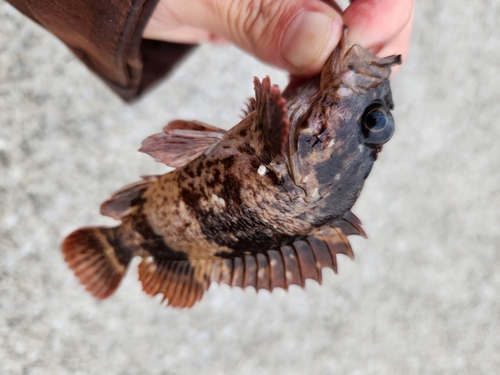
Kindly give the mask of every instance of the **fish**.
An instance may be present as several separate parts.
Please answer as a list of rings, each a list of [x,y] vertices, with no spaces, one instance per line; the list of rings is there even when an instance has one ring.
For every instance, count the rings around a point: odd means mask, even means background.
[[[379,58],[356,44],[350,45],[344,36],[327,61],[320,74],[297,87],[283,92],[266,77],[261,81],[254,77],[255,98],[250,99],[243,119],[228,131],[196,121],[174,120],[164,127],[163,132],[146,138],[140,151],[175,169],[163,175],[141,177],[141,181],[125,186],[101,205],[101,213],[122,222],[116,227],[83,227],[71,233],[62,244],[64,259],[87,290],[98,299],[104,299],[115,293],[133,257],[142,257],[137,271],[144,291],[151,296],[161,294],[167,305],[180,308],[189,308],[199,301],[212,283],[225,284],[235,287],[271,290],[296,285],[304,288],[306,278],[322,283],[322,268],[330,268],[337,274],[337,254],[343,254],[353,259],[354,255],[347,235],[365,235],[360,221],[351,211],[382,147],[392,136],[395,126],[391,111],[394,107],[389,81],[392,67],[401,63],[401,55]]]

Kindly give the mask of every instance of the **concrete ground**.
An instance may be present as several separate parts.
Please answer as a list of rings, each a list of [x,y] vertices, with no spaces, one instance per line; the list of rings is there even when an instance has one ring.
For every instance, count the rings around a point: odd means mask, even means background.
[[[214,286],[190,312],[166,308],[140,291],[135,261],[116,295],[100,303],[87,294],[64,264],[59,248],[64,236],[81,225],[113,223],[99,215],[99,204],[117,189],[142,175],[163,172],[167,169],[137,151],[143,138],[159,131],[166,122],[175,118],[200,120],[228,128],[236,123],[245,98],[252,94],[252,77],[268,75],[283,87],[286,77],[232,48],[205,46],[196,51],[177,72],[136,104],[125,105],[75,59],[60,42],[3,2],[0,6],[0,374],[351,374],[498,374],[500,367],[500,36],[498,32],[500,1],[477,2],[450,0],[440,2],[418,1],[410,59],[393,81],[397,132],[381,155],[353,211],[362,219],[370,239],[352,238],[357,261],[340,258],[339,276],[325,270],[323,286],[309,281],[305,290],[261,292]]]

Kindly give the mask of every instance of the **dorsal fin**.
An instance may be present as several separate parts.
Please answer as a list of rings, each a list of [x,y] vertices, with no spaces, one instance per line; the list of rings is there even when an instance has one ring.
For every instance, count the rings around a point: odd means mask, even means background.
[[[350,211],[346,215],[349,221],[344,218],[340,219],[331,226],[325,227],[302,239],[295,240],[292,244],[283,246],[279,249],[271,250],[223,259],[218,266],[213,268],[215,271],[205,273],[205,278],[210,281],[244,288],[251,286],[258,290],[262,289],[271,290],[277,287],[287,290],[290,285],[298,285],[304,288],[306,279],[312,279],[321,284],[322,278],[321,269],[330,268],[337,274],[337,254],[344,254],[353,259],[354,255],[346,235],[356,234],[364,236],[360,221]]]
[[[183,308],[190,308],[196,302],[200,300],[204,292],[208,288],[208,283],[198,282],[196,275],[196,269],[189,260],[154,260],[151,258],[144,258],[140,264],[138,269],[139,277],[145,292],[153,296],[159,294],[163,294],[163,301],[168,300],[168,306]]]
[[[305,279],[313,279],[321,284],[321,270],[327,266],[337,272],[336,253],[346,253],[345,249],[341,249],[331,245],[333,242],[331,237],[324,238],[317,236],[311,236],[301,240],[297,240],[290,245],[286,245],[277,250],[270,250],[260,253],[248,254],[225,259],[219,262],[218,272],[205,275],[210,281],[227,284],[233,287],[247,288],[251,286],[257,290],[264,289],[270,291],[278,287],[288,290],[289,286],[296,285],[305,288]],[[225,277],[222,276],[225,268]]]
[[[264,289],[270,291],[278,287],[286,290],[292,285],[297,285],[304,288],[306,279],[312,279],[322,284],[322,268],[330,268],[337,274],[337,254],[346,254],[353,260],[354,256],[346,235],[353,234],[364,235],[359,220],[349,211],[345,216],[330,226],[324,227],[304,238],[297,239],[291,244],[282,246],[278,249],[264,251],[257,253],[248,253],[232,257],[195,260],[172,260],[145,258],[139,266],[139,278],[142,283],[144,291],[151,295],[163,294],[163,300],[168,299],[168,306],[188,308],[200,299],[212,282],[243,288],[253,287],[257,290]]]
[[[362,224],[358,217],[354,215],[351,211],[347,211],[343,216],[341,221],[339,222],[342,229],[346,235],[359,235],[366,239],[367,236],[362,227]]]
[[[287,116],[286,101],[281,95],[280,91],[277,85],[271,86],[269,76],[263,79],[262,84],[255,76],[254,81],[254,85],[256,97],[255,106],[255,117],[252,129],[255,133],[255,137],[253,141],[257,143],[254,147],[257,150],[264,150],[263,155],[258,155],[265,163],[269,162],[277,157],[283,157],[285,153],[285,149],[290,129],[290,122]]]
[[[171,122],[163,128],[164,133],[155,134],[145,139],[139,151],[147,154],[153,157],[156,161],[175,168],[185,165],[199,156],[222,139],[226,131],[197,121],[189,121],[177,120]]]
[[[149,186],[153,182],[157,180],[158,176],[142,176],[143,180],[127,185],[113,194],[111,198],[101,204],[100,210],[101,214],[119,220],[130,212],[130,208],[134,206],[134,200],[140,197],[140,196]]]

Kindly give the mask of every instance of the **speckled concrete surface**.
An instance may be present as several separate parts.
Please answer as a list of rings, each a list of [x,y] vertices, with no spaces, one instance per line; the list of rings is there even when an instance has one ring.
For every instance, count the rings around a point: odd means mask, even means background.
[[[288,294],[280,290],[271,294],[212,286],[201,302],[189,311],[167,309],[141,292],[134,263],[118,292],[107,301],[97,302],[86,293],[64,264],[59,249],[62,238],[80,225],[113,223],[98,214],[99,204],[115,190],[142,175],[166,171],[147,156],[136,152],[143,138],[158,131],[169,120],[177,118],[201,120],[219,126],[232,127],[246,97],[252,93],[252,77],[270,75],[273,81],[285,85],[285,76],[262,65],[234,49],[208,46],[198,49],[175,74],[139,102],[127,107],[85,69],[58,41],[3,2],[0,7],[0,374],[406,374],[497,374],[500,367],[500,146],[500,36],[498,32],[500,2],[450,1],[418,3],[410,60],[393,81],[397,134],[384,149],[353,211],[364,221],[370,239],[353,238],[356,262],[341,258],[339,276],[325,271],[323,287],[309,281],[305,291],[293,288]]]

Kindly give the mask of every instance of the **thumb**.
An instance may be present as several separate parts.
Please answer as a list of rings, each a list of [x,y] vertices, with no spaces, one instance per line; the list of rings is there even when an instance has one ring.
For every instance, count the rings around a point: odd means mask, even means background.
[[[287,1],[265,0],[162,0],[159,5],[164,11],[169,13],[169,17],[179,23],[214,34],[231,42],[265,62],[287,70],[294,75],[309,76],[319,73],[327,59],[340,40],[343,22],[340,14],[321,0],[291,0]]]

